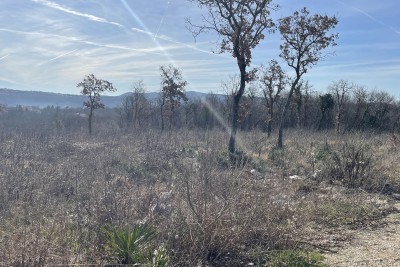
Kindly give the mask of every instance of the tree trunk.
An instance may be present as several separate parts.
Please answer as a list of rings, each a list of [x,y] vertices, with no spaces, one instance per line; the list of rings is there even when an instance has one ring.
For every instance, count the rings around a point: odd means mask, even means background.
[[[164,116],[163,118],[162,110],[161,112],[161,131],[164,131]]]
[[[240,100],[243,94],[244,94],[246,79],[246,65],[243,59],[241,62],[238,58],[238,64],[240,71],[240,87],[236,94],[235,95],[233,100],[232,113],[232,124],[231,129],[230,138],[228,146],[228,150],[230,155],[235,155],[236,149],[236,135],[238,126],[239,108]]]
[[[232,110],[232,120],[231,133],[229,143],[229,153],[232,155],[234,155],[236,151],[236,137],[238,122],[238,114],[239,110],[240,96],[239,98],[237,93],[234,98]]]
[[[161,121],[161,130],[163,133],[164,129],[164,116],[163,111],[165,103],[165,98],[163,97],[160,109]]]
[[[292,85],[286,102],[280,119],[278,137],[277,148],[282,149],[283,147],[283,131],[285,120],[287,116],[287,114],[291,101],[295,88],[297,85],[301,77],[298,76]]]
[[[267,136],[268,138],[271,137],[272,130],[273,116],[273,106],[274,104],[271,98],[271,101],[269,115],[267,130]]]
[[[89,124],[88,122],[89,130],[89,134],[91,137],[92,133],[92,121],[93,113],[93,109],[90,109],[90,111],[88,119],[89,121],[88,120]]]
[[[318,130],[319,132],[322,128],[322,124],[325,117],[325,111],[322,111],[321,120],[320,118],[318,126]]]
[[[295,90],[296,92],[296,96],[297,114],[297,122],[296,127],[299,128],[302,126],[302,109],[303,101],[301,92],[300,88],[296,88]]]
[[[340,113],[342,113],[340,109],[342,108],[340,106],[339,109],[336,115],[336,119],[335,117],[336,123],[336,133],[339,134],[340,134],[341,130],[341,120],[342,114]]]

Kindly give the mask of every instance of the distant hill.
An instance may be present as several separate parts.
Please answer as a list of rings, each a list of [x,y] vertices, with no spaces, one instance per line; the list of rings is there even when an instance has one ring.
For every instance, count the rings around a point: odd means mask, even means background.
[[[24,91],[4,88],[0,88],[0,103],[10,107],[14,107],[18,105],[37,107],[41,108],[49,106],[68,107],[82,107],[83,102],[87,100],[87,97],[80,95],[65,94],[36,91]],[[108,107],[112,108],[120,106],[123,99],[131,93],[126,93],[118,96],[102,96],[101,101]],[[187,95],[189,99],[200,98],[207,95],[204,93],[192,91],[187,91]],[[159,95],[157,92],[150,92],[145,94],[147,99],[151,101],[156,100]]]

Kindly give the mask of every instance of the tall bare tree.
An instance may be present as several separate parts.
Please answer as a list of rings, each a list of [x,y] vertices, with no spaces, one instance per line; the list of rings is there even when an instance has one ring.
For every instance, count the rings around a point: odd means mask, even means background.
[[[303,105],[302,112],[303,110],[303,115],[301,119],[301,125],[304,127],[308,127],[309,115],[311,103],[310,102],[312,99],[312,94],[314,93],[312,84],[310,85],[308,80],[306,80],[301,83],[302,84],[301,88],[302,88],[303,99],[302,103]]]
[[[370,108],[370,112],[368,120],[368,126],[380,131],[385,129],[383,128],[391,128],[387,126],[389,125],[390,117],[393,117],[393,114],[391,114],[393,111],[394,97],[386,92],[374,90],[370,93],[369,102]]]
[[[331,46],[335,46],[339,34],[329,34],[329,31],[337,25],[338,21],[335,16],[331,17],[317,14],[311,16],[308,9],[304,8],[299,11],[295,11],[292,16],[285,17],[279,20],[279,29],[284,43],[280,46],[281,52],[280,56],[286,61],[289,67],[293,68],[296,74],[291,83],[289,94],[280,118],[277,148],[283,148],[283,130],[286,117],[292,98],[294,92],[298,84],[302,77],[312,66],[317,64],[325,55],[322,51]]]
[[[88,115],[89,123],[89,134],[92,135],[92,120],[95,109],[104,108],[104,104],[100,102],[101,100],[101,93],[107,91],[112,92],[116,91],[112,84],[108,81],[96,78],[93,74],[90,74],[85,77],[83,81],[77,84],[77,87],[82,87],[81,94],[87,96],[88,100],[83,103],[84,107],[89,108],[89,117]]]
[[[367,89],[363,86],[359,85],[355,85],[352,94],[352,99],[351,99],[356,106],[354,117],[352,124],[356,129],[360,130],[364,126],[363,123],[368,112],[369,105],[368,104],[368,93]]]
[[[148,108],[148,100],[146,99],[145,92],[146,90],[144,85],[143,80],[139,80],[132,85],[132,93],[128,95],[122,99],[122,106],[120,110],[121,114],[121,117],[128,127],[134,126],[135,127],[140,127],[145,116],[145,114]]]
[[[172,126],[172,118],[176,110],[180,105],[182,99],[185,103],[188,99],[185,93],[185,88],[188,83],[183,78],[181,71],[177,68],[171,65],[166,66],[160,66],[161,76],[161,115],[162,131],[165,128],[164,123],[164,118],[168,116],[169,122],[169,130]]]
[[[349,98],[354,86],[349,82],[344,80],[340,80],[340,81],[335,82],[329,86],[329,90],[333,96],[335,101],[335,125],[336,133],[338,133],[339,134],[342,130],[341,125],[342,127],[343,112],[344,114],[345,109],[345,105]]]
[[[224,108],[223,112],[225,117],[228,121],[232,121],[232,114],[231,110],[235,96],[240,87],[240,77],[237,75],[231,75],[226,79],[222,81],[221,82],[221,89],[225,95]]]
[[[288,81],[285,73],[279,64],[276,60],[272,60],[267,68],[261,68],[261,74],[259,78],[262,85],[262,90],[265,101],[266,106],[268,115],[267,120],[267,136],[270,137],[271,135],[274,116],[274,105],[280,96],[282,91],[284,90],[286,85]]]
[[[139,80],[139,81],[133,84],[133,92],[132,96],[133,108],[133,122],[134,126],[139,127],[140,127],[145,116],[147,105],[148,107],[148,100],[147,100],[145,95],[146,89],[143,80]]]
[[[188,0],[196,3],[202,8],[207,9],[207,15],[203,17],[203,25],[195,25],[188,19],[189,28],[195,37],[204,32],[212,31],[217,33],[219,37],[219,53],[231,53],[235,59],[240,72],[240,84],[239,88],[235,94],[232,109],[232,120],[231,131],[228,148],[230,154],[234,155],[236,151],[236,134],[238,125],[240,101],[245,91],[246,83],[254,79],[255,72],[246,70],[250,65],[252,57],[252,51],[260,42],[264,37],[264,30],[274,31],[275,26],[270,16],[270,10],[278,7],[270,5],[273,0]]]

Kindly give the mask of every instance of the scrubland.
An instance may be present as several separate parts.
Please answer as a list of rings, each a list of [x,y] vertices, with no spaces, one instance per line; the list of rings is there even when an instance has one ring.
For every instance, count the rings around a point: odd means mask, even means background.
[[[351,239],[345,230],[366,229],[381,227],[382,218],[397,211],[394,205],[400,191],[400,154],[399,135],[357,133],[336,135],[332,132],[319,132],[304,130],[288,130],[283,151],[275,148],[276,140],[257,130],[239,133],[238,143],[242,152],[234,161],[228,157],[226,145],[228,134],[221,130],[175,130],[161,133],[157,130],[122,132],[110,130],[91,137],[81,134],[42,134],[7,132],[0,135],[0,266],[120,266],[124,265],[147,266],[330,266],[325,256],[337,252],[344,243]]]

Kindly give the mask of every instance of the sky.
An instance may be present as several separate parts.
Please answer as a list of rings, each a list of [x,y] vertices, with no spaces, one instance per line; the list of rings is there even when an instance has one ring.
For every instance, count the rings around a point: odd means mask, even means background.
[[[235,60],[230,54],[216,54],[218,37],[213,33],[204,34],[195,40],[188,28],[184,18],[190,18],[196,22],[201,22],[201,16],[206,13],[195,4],[186,0],[0,0],[0,88],[4,88],[72,94],[79,94],[80,89],[75,86],[88,74],[94,74],[97,78],[111,81],[118,92],[110,94],[117,95],[132,91],[133,84],[142,79],[148,92],[160,90],[160,66],[171,64],[179,68],[188,84],[186,90],[204,92],[222,93],[221,83],[239,72]],[[327,50],[328,56],[311,69],[304,77],[317,92],[325,92],[331,83],[343,79],[364,86],[370,90],[383,90],[400,99],[400,0],[370,0],[283,0],[274,2],[280,5],[279,10],[272,12],[271,16],[275,21],[282,17],[289,15],[305,6],[313,13],[325,14],[338,17],[339,23],[334,32],[339,33],[338,46]],[[266,33],[266,37],[253,51],[252,66],[267,65],[270,60],[275,59],[279,61],[279,47],[282,39],[276,31],[275,35]],[[292,69],[285,67],[290,75],[294,74]]]

